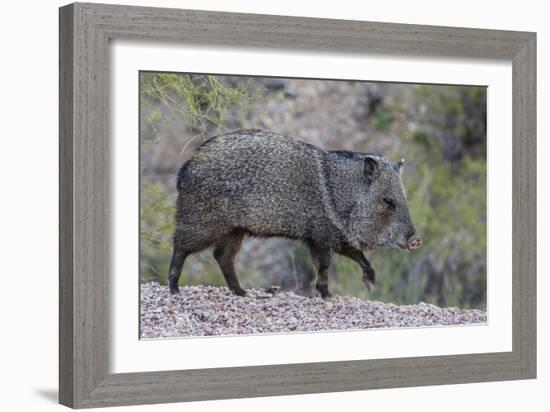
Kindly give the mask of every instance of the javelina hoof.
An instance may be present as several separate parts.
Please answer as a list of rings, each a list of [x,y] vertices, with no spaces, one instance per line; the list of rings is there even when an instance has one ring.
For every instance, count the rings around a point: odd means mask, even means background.
[[[170,281],[169,288],[170,286],[170,291],[172,295],[179,294],[179,287],[177,283],[178,282],[174,282]]]
[[[231,290],[235,295],[243,297],[246,296],[247,292],[242,288],[232,288]]]
[[[363,281],[368,291],[370,292],[374,291],[375,285],[375,271],[371,268],[373,267],[370,267],[366,269],[366,270],[363,277]]]
[[[332,296],[328,289],[328,285],[317,285],[316,287],[319,292],[320,293],[322,298],[325,299],[332,297]]]
[[[375,288],[375,284],[369,280],[368,279],[364,279],[364,283],[366,287],[369,292],[373,292]]]

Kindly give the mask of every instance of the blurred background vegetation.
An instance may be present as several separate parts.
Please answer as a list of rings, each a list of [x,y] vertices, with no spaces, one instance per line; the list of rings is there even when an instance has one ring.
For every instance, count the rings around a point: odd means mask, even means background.
[[[344,149],[380,154],[392,160],[406,158],[404,177],[411,214],[424,243],[421,249],[413,253],[386,249],[366,252],[377,272],[377,289],[370,295],[364,288],[359,267],[351,260],[338,256],[333,258],[329,280],[332,293],[350,295],[400,304],[413,304],[422,301],[444,306],[486,309],[486,88],[482,87],[294,79],[140,72],[140,278],[143,282],[155,280],[165,284],[170,257],[176,194],[175,180],[178,169],[200,143],[209,136],[241,128],[260,128],[293,136],[328,149]],[[244,288],[259,288],[278,285],[305,295],[311,292],[299,287],[302,279],[311,279],[312,271],[307,249],[298,242],[280,238],[268,239],[246,239],[237,258],[237,270]],[[223,277],[209,250],[188,257],[180,280],[182,284],[225,285]]]

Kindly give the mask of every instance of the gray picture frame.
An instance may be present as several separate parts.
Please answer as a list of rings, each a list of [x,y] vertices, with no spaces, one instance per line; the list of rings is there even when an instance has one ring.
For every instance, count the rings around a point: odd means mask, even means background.
[[[536,33],[382,23],[110,5],[76,3],[60,8],[59,21],[60,95],[60,215],[59,330],[59,399],[62,404],[76,408],[266,396],[536,378]],[[116,374],[109,373],[109,277],[109,128],[109,43],[110,39],[136,39],[200,44],[292,49],[297,51],[324,50],[343,52],[463,58],[487,58],[511,61],[513,69],[513,204],[513,346],[510,352],[242,367]]]

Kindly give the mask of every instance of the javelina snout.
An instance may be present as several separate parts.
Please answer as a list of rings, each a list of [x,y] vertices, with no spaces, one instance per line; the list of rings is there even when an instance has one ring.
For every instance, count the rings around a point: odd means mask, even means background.
[[[422,239],[417,235],[416,234],[409,238],[408,243],[408,249],[409,251],[413,251],[421,247],[422,243]]]

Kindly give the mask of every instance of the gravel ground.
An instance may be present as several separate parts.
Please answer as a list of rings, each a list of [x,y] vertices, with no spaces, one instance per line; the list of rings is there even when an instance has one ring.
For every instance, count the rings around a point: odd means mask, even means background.
[[[297,295],[291,292],[276,291],[273,294],[248,288],[246,297],[235,296],[225,287],[201,286],[192,287],[188,286],[180,287],[180,295],[171,296],[167,287],[154,282],[141,284],[141,337],[145,338],[273,333],[303,331],[340,330],[394,327],[410,327],[485,323],[487,319],[486,312],[481,310],[467,310],[455,308],[441,308],[430,304],[422,303],[414,305],[396,305],[345,296],[337,296],[324,300],[318,297],[310,298]]]

